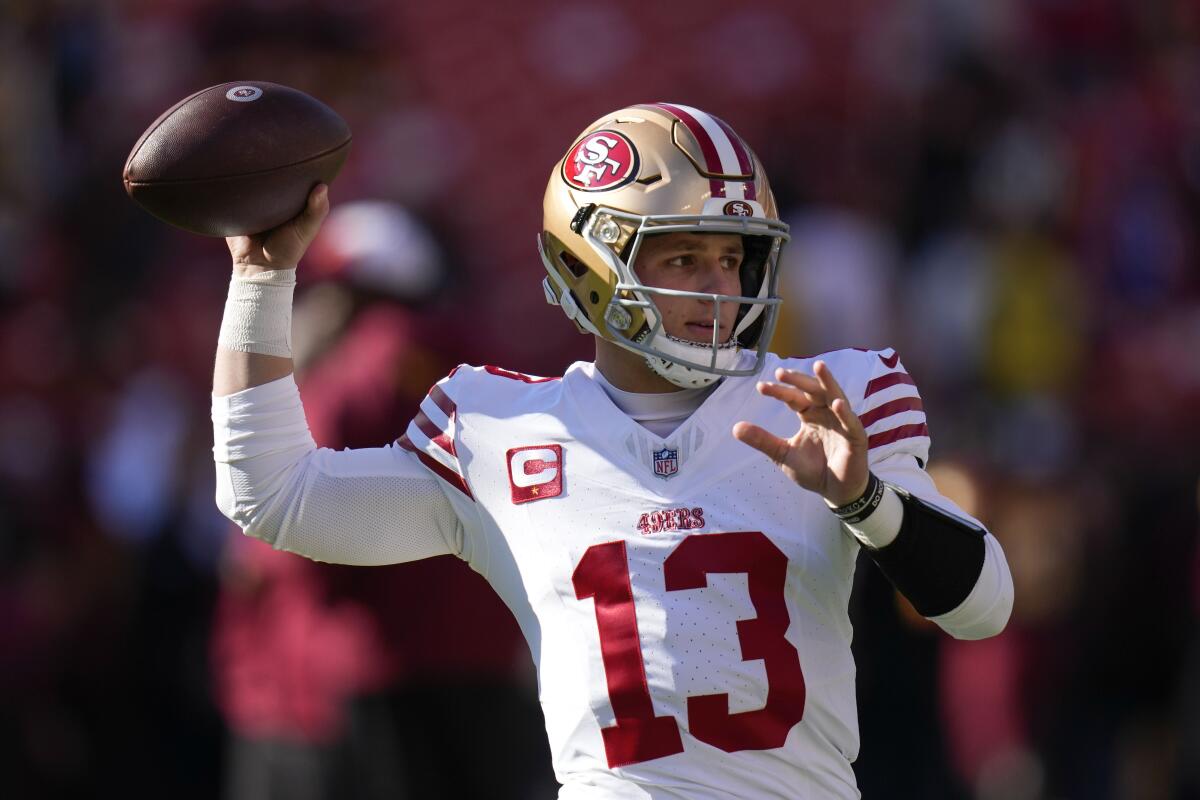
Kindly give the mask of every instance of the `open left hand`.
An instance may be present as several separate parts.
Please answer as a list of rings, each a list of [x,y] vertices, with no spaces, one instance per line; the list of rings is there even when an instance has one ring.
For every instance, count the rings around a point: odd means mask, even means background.
[[[792,370],[778,369],[775,376],[779,383],[758,382],[758,392],[787,404],[800,417],[801,427],[790,439],[783,439],[756,425],[744,421],[734,424],[733,434],[738,440],[762,452],[779,466],[786,475],[801,487],[817,493],[837,507],[852,502],[862,495],[868,483],[868,437],[858,417],[852,412],[845,394],[824,362],[816,361],[813,376]]]

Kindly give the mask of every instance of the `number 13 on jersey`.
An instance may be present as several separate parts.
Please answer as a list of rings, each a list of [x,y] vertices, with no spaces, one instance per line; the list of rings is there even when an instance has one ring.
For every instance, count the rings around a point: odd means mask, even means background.
[[[691,535],[683,539],[665,559],[663,567],[666,591],[685,591],[705,588],[709,573],[744,573],[747,577],[750,599],[758,616],[736,622],[743,660],[763,659],[767,680],[766,702],[761,709],[731,714],[728,693],[688,696],[688,729],[695,738],[728,752],[782,747],[790,730],[803,716],[806,689],[797,650],[785,637],[790,621],[784,594],[788,563],[785,554],[761,532],[729,532]],[[643,661],[625,541],[615,541],[590,546],[576,566],[572,579],[578,600],[593,598],[602,658],[615,724],[601,730],[610,769],[679,753],[684,750],[678,722],[674,716],[655,716]]]

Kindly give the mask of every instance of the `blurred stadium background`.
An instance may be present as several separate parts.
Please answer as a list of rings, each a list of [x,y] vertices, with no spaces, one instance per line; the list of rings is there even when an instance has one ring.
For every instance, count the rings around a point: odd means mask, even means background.
[[[267,79],[304,89],[340,111],[355,132],[354,150],[331,195],[343,211],[302,268],[297,315],[306,403],[320,444],[379,445],[400,433],[425,386],[459,360],[553,375],[591,349],[543,299],[534,241],[547,172],[577,132],[601,113],[631,102],[668,100],[700,106],[728,120],[763,157],[794,238],[787,255],[787,312],[775,349],[792,355],[845,346],[896,346],[921,387],[932,422],[935,474],[944,490],[989,523],[1005,545],[1016,583],[1016,610],[1003,636],[967,645],[934,633],[864,564],[854,602],[863,746],[857,769],[866,798],[1200,798],[1200,659],[1197,525],[1200,419],[1200,4],[1187,0],[850,0],[846,2],[387,2],[383,0],[4,0],[0,20],[0,797],[553,797],[529,663],[511,623],[476,577],[449,560],[367,571],[317,567],[239,539],[214,507],[208,410],[211,362],[229,270],[224,244],[167,229],[124,198],[119,173],[131,143],[161,111],[186,94],[225,80]]]

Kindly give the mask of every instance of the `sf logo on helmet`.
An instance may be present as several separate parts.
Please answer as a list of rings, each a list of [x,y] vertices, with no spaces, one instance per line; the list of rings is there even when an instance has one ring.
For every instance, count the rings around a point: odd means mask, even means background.
[[[563,160],[563,178],[572,187],[586,191],[600,191],[616,188],[633,180],[636,175],[638,163],[638,154],[631,141],[623,135],[614,131],[602,130],[588,135],[575,145]]]

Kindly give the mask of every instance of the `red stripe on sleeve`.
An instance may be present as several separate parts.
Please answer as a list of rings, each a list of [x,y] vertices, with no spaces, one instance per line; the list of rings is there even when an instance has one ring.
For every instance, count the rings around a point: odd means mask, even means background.
[[[537,377],[505,369],[491,365],[485,365],[483,369],[490,374],[530,384],[549,382],[561,379],[561,376],[549,377]]]
[[[464,479],[459,475],[446,467],[435,459],[419,449],[416,453],[420,461],[429,469],[448,483],[473,500],[473,496]]]
[[[439,409],[449,417],[455,413],[456,409],[456,405],[436,383],[430,390],[428,395]]]
[[[902,439],[929,436],[927,425],[924,422],[902,426],[886,431],[868,436],[868,443],[869,449],[889,444]]]
[[[892,372],[873,379],[867,385],[864,397],[868,397],[875,393],[892,386],[900,384],[915,385],[915,381],[905,372]]]
[[[883,404],[860,415],[860,421],[865,428],[884,418],[907,411],[923,411],[923,403],[919,397],[904,397]]]
[[[418,411],[413,421],[422,432],[433,442],[447,452],[457,457],[456,451],[453,440],[447,433],[443,431],[422,411]]]
[[[409,437],[405,434],[396,440],[397,444],[404,449],[415,453],[420,461],[429,469],[448,483],[473,500],[473,496],[463,477],[451,470],[415,446]]]

